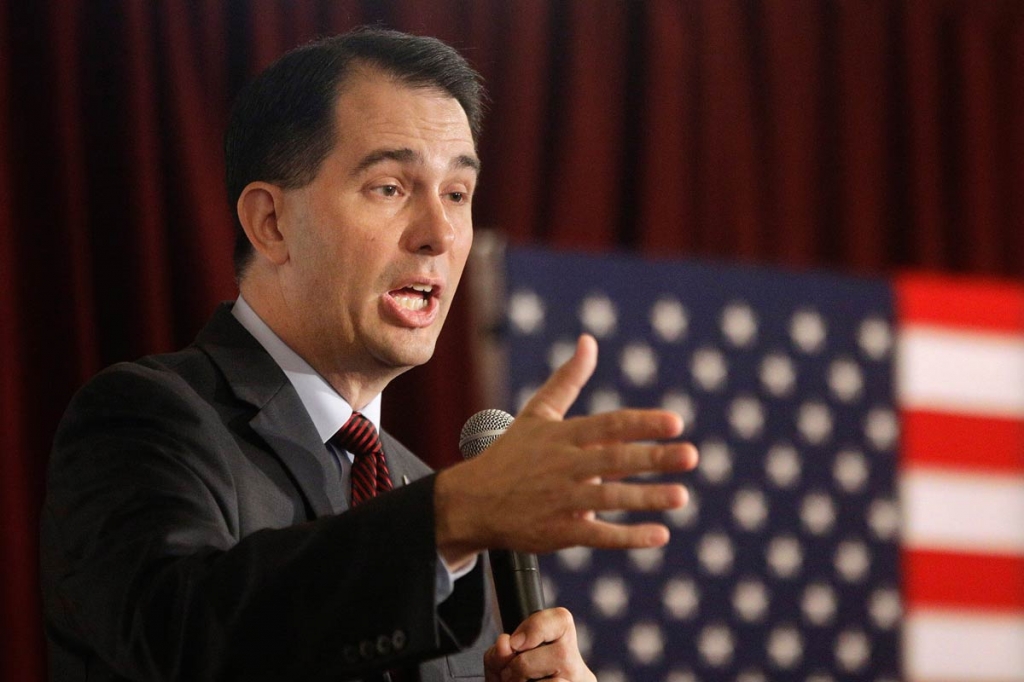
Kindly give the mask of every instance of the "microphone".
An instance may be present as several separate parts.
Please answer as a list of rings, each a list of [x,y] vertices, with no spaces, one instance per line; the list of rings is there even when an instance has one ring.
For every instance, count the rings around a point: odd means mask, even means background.
[[[506,550],[491,549],[489,555],[503,629],[510,635],[529,615],[545,608],[537,555]],[[459,448],[465,460],[471,459],[482,452],[501,436],[515,419],[503,410],[489,409],[477,413],[468,419],[460,433]]]

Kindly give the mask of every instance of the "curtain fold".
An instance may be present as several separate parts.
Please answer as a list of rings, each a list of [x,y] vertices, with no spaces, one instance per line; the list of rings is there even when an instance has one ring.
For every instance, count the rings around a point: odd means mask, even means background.
[[[480,149],[484,170],[474,209],[478,226],[500,229],[512,242],[591,250],[629,249],[651,256],[727,259],[797,268],[829,268],[874,275],[915,267],[1020,280],[1024,269],[1024,3],[959,0],[645,0],[436,0],[206,0],[165,2],[58,0],[45,4],[0,0],[0,350],[8,361],[0,379],[0,510],[3,516],[0,680],[44,680],[36,553],[38,516],[52,431],[75,388],[106,364],[188,344],[218,302],[236,295],[231,264],[234,219],[223,189],[222,134],[234,95],[246,79],[292,46],[367,22],[437,36],[456,45],[485,76],[492,100]],[[385,426],[438,467],[457,461],[456,436],[464,418],[481,407],[471,364],[469,296],[462,291],[431,363],[399,378],[385,398]]]

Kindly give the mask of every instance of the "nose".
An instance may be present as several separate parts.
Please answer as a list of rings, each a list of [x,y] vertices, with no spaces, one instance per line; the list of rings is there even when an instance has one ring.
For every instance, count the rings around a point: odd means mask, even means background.
[[[405,238],[407,250],[422,254],[437,255],[442,254],[450,248],[456,237],[456,229],[452,221],[442,197],[436,195],[423,197],[413,219],[407,228]]]

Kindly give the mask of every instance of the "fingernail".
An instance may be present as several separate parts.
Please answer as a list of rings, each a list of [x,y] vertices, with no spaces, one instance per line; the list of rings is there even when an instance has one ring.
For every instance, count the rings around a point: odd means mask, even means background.
[[[525,645],[526,638],[525,634],[521,633],[517,633],[513,635],[510,641],[510,646],[514,651],[519,652],[521,648]]]

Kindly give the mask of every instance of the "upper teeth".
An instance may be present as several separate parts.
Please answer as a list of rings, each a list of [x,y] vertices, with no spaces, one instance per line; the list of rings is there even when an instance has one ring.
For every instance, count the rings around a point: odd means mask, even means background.
[[[416,291],[427,293],[429,293],[433,290],[431,285],[417,284],[413,284],[410,288]]]

